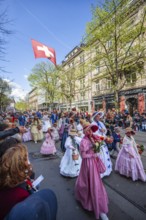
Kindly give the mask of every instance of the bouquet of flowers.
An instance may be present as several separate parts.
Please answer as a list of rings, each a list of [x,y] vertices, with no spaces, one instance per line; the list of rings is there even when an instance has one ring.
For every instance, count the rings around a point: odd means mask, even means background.
[[[144,146],[142,145],[137,145],[138,151],[140,155],[142,154],[144,150]]]
[[[101,136],[100,137],[93,135],[94,136],[90,137],[90,139],[93,144],[94,151],[95,153],[99,153],[100,151],[101,146],[104,144],[104,140],[105,138]]]

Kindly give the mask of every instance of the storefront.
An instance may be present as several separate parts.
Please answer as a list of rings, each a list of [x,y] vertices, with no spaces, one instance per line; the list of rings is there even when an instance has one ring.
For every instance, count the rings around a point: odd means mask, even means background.
[[[114,94],[106,94],[108,95],[97,96],[93,97],[94,107],[95,112],[96,110],[103,109],[105,111],[114,107]]]
[[[139,110],[138,111],[140,114],[144,112],[146,109],[146,87],[142,88],[132,89],[131,90],[121,91],[119,96],[120,100],[120,110],[123,111],[124,109],[128,109],[129,113],[132,115],[135,110]]]
[[[146,109],[146,87],[142,88],[140,88],[134,89],[126,90],[119,92],[119,97],[120,111],[125,111],[123,110],[128,109],[129,113],[132,115],[135,110],[137,110],[141,113],[143,113]],[[115,107],[114,98],[114,94],[105,94],[107,95],[95,96],[93,98],[94,106],[94,110],[97,110],[102,108],[105,112],[106,111]]]

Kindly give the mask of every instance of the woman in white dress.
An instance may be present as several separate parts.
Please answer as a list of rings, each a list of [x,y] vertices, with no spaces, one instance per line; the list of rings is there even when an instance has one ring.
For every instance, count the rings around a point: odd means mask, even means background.
[[[45,112],[42,119],[43,124],[42,129],[43,132],[47,132],[49,127],[50,129],[51,127],[51,123],[49,118],[47,112]]]
[[[84,137],[83,128],[83,123],[86,121],[82,119],[80,119],[79,123],[76,127],[78,132],[79,137],[83,138]]]
[[[57,124],[58,123],[54,123],[52,129],[52,133],[51,131],[54,141],[57,142],[58,142],[60,138],[59,135]]]
[[[101,147],[100,149],[99,156],[102,161],[104,164],[106,168],[106,171],[105,172],[101,174],[101,178],[103,178],[105,176],[109,176],[112,171],[112,163],[110,157],[110,155],[106,144],[104,141],[104,143]],[[94,133],[94,135],[98,135],[97,136],[106,138],[107,129],[106,128],[104,124],[100,120],[104,115],[104,113],[99,111],[100,112],[94,112],[92,117],[93,121],[92,124],[97,125],[99,129]]]
[[[82,138],[77,137],[77,133],[75,129],[71,129],[69,133],[69,137],[67,139],[65,143],[65,146],[66,150],[64,155],[61,161],[60,166],[60,174],[67,177],[77,177],[79,175],[81,164],[82,159],[81,158],[79,154],[78,147],[80,143],[81,139]]]

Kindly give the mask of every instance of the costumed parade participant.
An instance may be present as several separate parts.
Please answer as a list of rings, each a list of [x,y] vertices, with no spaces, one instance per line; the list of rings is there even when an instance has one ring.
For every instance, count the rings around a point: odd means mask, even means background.
[[[40,153],[44,155],[46,155],[55,154],[56,152],[55,142],[53,138],[53,136],[51,132],[52,132],[52,128],[49,128],[45,136],[45,140],[42,145],[41,148]]]
[[[95,143],[93,139],[93,132],[97,131],[98,130],[98,126],[86,122],[86,124],[84,124],[84,133],[85,135],[82,140],[80,144],[80,151],[82,159],[82,162],[80,172],[76,182],[75,189],[75,196],[78,201],[82,204],[83,208],[84,208],[89,211],[94,211],[97,220],[99,217],[103,220],[108,220],[107,214],[108,212],[108,197],[100,176],[101,173],[105,172],[105,167],[102,161],[98,156],[96,152],[96,147]]]
[[[35,143],[38,143],[36,142],[43,139],[42,124],[39,118],[35,115],[33,120],[31,124],[31,131],[32,137]]]
[[[45,112],[42,118],[43,126],[42,125],[42,130],[43,132],[47,132],[50,127],[51,127],[51,123],[48,115],[47,112]]]
[[[60,138],[59,135],[58,128],[57,127],[57,123],[54,123],[52,129],[52,133],[51,131],[54,141],[57,142],[58,142]]]
[[[31,141],[32,139],[31,130],[30,132],[30,127],[29,126],[25,126],[26,131],[27,132],[23,133],[22,138],[24,142]]]
[[[73,118],[70,118],[69,121],[69,131],[72,129],[76,129],[76,124]]]
[[[75,129],[71,129],[69,133],[69,137],[67,137],[65,144],[65,146],[66,150],[64,155],[61,161],[60,166],[60,174],[64,176],[71,177],[75,177],[79,175],[81,163],[81,158],[79,154],[78,147],[79,143],[80,145],[81,138],[77,137],[77,131]]]
[[[112,171],[112,163],[110,157],[109,151],[105,142],[106,141],[104,141],[102,146],[100,148],[99,156],[102,161],[104,164],[106,168],[106,171],[103,173],[101,175],[102,179],[104,176],[109,176]],[[100,112],[94,112],[92,116],[92,120],[93,119],[92,125],[96,125],[98,126],[98,130],[93,134],[96,135],[99,137],[103,137],[104,140],[105,140],[105,139],[110,141],[110,138],[106,138],[107,129],[106,128],[104,124],[100,120],[104,115],[104,113],[99,111]]]
[[[83,125],[84,121],[85,120],[81,119],[80,118],[79,123],[76,127],[78,132],[79,137],[83,138],[84,136],[83,129]]]
[[[66,123],[66,119],[64,114],[62,113],[59,120],[58,121],[58,126],[60,139],[61,141],[63,133],[64,132],[64,128]]]
[[[115,171],[117,171],[122,175],[126,176],[127,177],[131,177],[133,181],[135,181],[139,179],[143,181],[146,181],[146,175],[144,169],[139,152],[135,141],[133,135],[136,133],[132,130],[133,129],[129,127],[125,129],[125,135],[123,141],[122,147],[118,155],[115,166]]]

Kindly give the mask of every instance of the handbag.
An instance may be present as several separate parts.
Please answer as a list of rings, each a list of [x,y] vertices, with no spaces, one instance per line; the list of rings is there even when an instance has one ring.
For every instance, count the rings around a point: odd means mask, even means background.
[[[72,159],[74,160],[78,160],[79,158],[79,154],[72,154]]]

